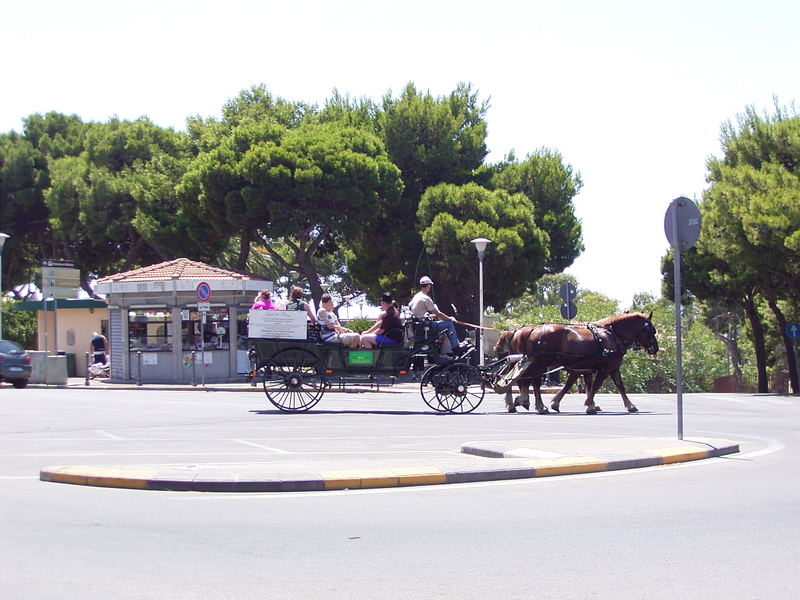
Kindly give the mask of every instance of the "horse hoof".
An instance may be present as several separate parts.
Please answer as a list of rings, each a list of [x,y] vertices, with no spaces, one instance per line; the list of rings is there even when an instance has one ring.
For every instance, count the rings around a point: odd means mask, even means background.
[[[555,403],[552,403],[551,405],[551,409],[557,413],[561,413],[560,412],[559,406]]]
[[[537,413],[541,415],[545,414],[549,414],[549,410],[545,407],[541,407],[543,408],[537,409]]]
[[[586,414],[593,415],[597,414],[597,408],[593,407],[587,407],[586,412]]]
[[[638,408],[636,406],[632,405],[627,409],[629,413],[633,413],[638,412]]]
[[[600,407],[596,405],[595,407],[595,411],[597,412],[601,412],[602,411],[601,407]]]

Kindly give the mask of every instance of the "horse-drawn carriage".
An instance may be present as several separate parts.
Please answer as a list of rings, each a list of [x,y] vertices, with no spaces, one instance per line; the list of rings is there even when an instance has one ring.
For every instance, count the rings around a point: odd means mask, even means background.
[[[462,353],[456,360],[444,355],[440,347],[442,334],[435,333],[429,320],[407,319],[402,344],[384,344],[372,349],[351,349],[340,344],[321,342],[316,325],[306,325],[305,313],[293,311],[271,311],[257,310],[250,313],[249,328],[249,349],[252,368],[251,377],[260,377],[267,399],[280,410],[290,412],[306,411],[316,405],[328,389],[363,384],[379,389],[381,380],[400,381],[419,380],[422,398],[429,407],[438,412],[467,413],[476,409],[482,401],[485,393],[484,377],[479,369],[466,361],[475,349]]]
[[[495,349],[499,353],[505,346],[513,353],[484,366],[477,367],[465,362],[475,348],[454,359],[442,354],[439,347],[443,333],[435,333],[430,320],[408,320],[403,336],[405,343],[379,346],[373,349],[349,349],[338,343],[320,342],[316,325],[306,326],[305,313],[293,311],[250,311],[249,342],[253,377],[260,377],[267,397],[280,410],[290,412],[306,411],[317,404],[328,388],[366,382],[378,389],[381,377],[398,380],[419,378],[421,395],[428,406],[437,412],[466,413],[474,411],[482,402],[486,387],[504,395],[508,411],[515,412],[515,406],[529,407],[529,386],[533,386],[537,412],[546,413],[539,390],[542,376],[555,366],[565,369],[569,375],[566,385],[554,397],[551,407],[556,411],[563,396],[578,376],[583,375],[587,383],[587,413],[597,413],[594,397],[606,377],[610,376],[617,387],[629,412],[637,410],[627,397],[618,370],[627,349],[645,348],[649,354],[657,353],[656,331],[650,316],[639,313],[627,313],[584,325],[546,324],[522,327],[502,335]],[[513,401],[511,391],[515,384],[522,395]]]

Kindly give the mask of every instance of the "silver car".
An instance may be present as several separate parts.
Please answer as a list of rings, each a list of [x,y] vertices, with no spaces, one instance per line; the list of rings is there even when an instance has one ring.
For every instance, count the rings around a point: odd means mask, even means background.
[[[12,384],[16,388],[23,388],[27,385],[30,378],[32,370],[30,354],[17,343],[9,340],[0,340],[0,381],[6,381]]]

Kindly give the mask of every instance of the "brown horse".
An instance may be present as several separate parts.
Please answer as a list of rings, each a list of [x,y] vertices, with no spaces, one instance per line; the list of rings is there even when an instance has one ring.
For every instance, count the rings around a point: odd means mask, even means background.
[[[652,323],[652,314],[634,313],[625,313],[582,326],[555,324],[527,326],[502,334],[495,347],[495,352],[499,354],[507,347],[514,353],[525,354],[524,360],[529,363],[517,380],[521,395],[517,401],[513,401],[511,392],[507,390],[505,401],[509,411],[514,412],[517,405],[529,407],[529,386],[534,385],[535,409],[540,415],[549,412],[542,402],[540,388],[542,375],[554,368],[562,367],[570,373],[568,381],[554,399],[551,407],[558,412],[562,397],[580,374],[584,375],[587,385],[586,413],[594,414],[598,411],[593,398],[609,374],[622,395],[625,405],[630,413],[638,410],[627,398],[619,371],[622,359],[628,349],[642,347],[653,356],[658,350],[655,328]]]

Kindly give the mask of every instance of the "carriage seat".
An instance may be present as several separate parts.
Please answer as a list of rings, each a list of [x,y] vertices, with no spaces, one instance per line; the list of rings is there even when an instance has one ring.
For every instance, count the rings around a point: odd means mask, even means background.
[[[434,330],[433,324],[433,320],[427,317],[423,318],[412,317],[412,327],[413,339],[415,343],[434,340],[440,335]]]

